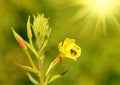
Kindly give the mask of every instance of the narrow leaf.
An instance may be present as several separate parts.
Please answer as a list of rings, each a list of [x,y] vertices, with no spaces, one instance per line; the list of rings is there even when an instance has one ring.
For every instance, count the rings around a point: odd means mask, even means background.
[[[61,77],[69,71],[67,70],[59,74],[53,76],[48,82],[49,83],[50,83],[55,80]]]
[[[55,80],[63,76],[59,74],[57,75],[55,75],[47,82],[50,83]]]
[[[30,16],[28,17],[27,26],[27,33],[29,41],[32,41],[32,33],[30,20]]]
[[[67,70],[61,73],[60,75],[65,75],[69,70],[67,68]]]
[[[32,72],[36,74],[37,72],[32,68],[28,66],[23,65],[16,63],[18,66],[30,72]]]
[[[28,42],[24,41],[25,43],[32,52],[33,52],[37,59],[38,59],[38,55],[37,51],[33,48],[32,48]]]
[[[35,85],[40,85],[38,81],[29,73],[27,73],[27,75],[30,81]]]

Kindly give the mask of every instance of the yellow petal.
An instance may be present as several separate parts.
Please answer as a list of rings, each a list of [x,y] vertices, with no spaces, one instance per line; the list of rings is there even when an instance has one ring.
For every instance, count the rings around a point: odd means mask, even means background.
[[[71,58],[69,59],[77,60],[78,56],[79,58],[81,54],[81,48],[76,44],[74,39],[66,38],[62,46],[62,42],[60,42],[58,46],[60,53],[61,55],[62,53],[62,57]]]
[[[60,52],[63,53],[64,53],[64,48],[63,50],[62,42],[60,42],[58,46]]]

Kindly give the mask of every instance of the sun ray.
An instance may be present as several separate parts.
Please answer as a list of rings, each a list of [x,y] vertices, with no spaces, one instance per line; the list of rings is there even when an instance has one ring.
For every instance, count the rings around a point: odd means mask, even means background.
[[[120,16],[120,1],[118,0],[77,0],[77,1],[76,5],[80,5],[80,10],[73,16],[71,20],[74,22],[81,20],[79,21],[81,21],[80,26],[81,27],[82,27],[80,31],[80,36],[85,34],[90,31],[92,33],[93,31],[93,36],[95,40],[95,37],[99,34],[103,34],[105,37],[107,34],[107,30],[110,28],[111,29],[115,28],[119,30],[118,28],[120,28],[120,23],[116,17],[116,15]],[[111,25],[111,27],[107,26],[110,25]],[[110,21],[107,21],[108,20]]]
[[[118,22],[117,18],[113,15],[111,15],[109,19],[110,19],[110,23],[112,28],[116,31],[119,32],[120,30],[120,22]]]
[[[89,10],[87,9],[81,9],[81,11],[79,11],[73,16],[72,17],[70,20],[71,24],[73,22],[75,22],[85,17],[86,17],[89,12]]]
[[[93,40],[95,40],[97,35],[98,34],[102,34],[107,35],[107,31],[106,33],[107,29],[106,22],[106,18],[103,16],[100,17],[100,16],[96,18],[95,28],[94,29]]]
[[[97,35],[100,22],[100,20],[101,19],[97,18],[96,21],[94,33],[93,37],[94,41],[96,36]]]
[[[94,24],[96,23],[96,18],[98,17],[94,17],[93,19],[93,15],[94,14],[90,13],[86,16],[85,21],[87,21],[83,24],[82,25],[82,29],[81,27],[82,30],[80,32],[80,37],[84,36],[88,34],[88,35],[93,34],[94,30],[94,26],[95,28]]]
[[[110,19],[111,17],[111,22],[112,20],[114,24],[118,27],[120,26],[120,24],[116,18],[114,17],[116,16],[111,15]]]
[[[104,18],[102,18],[102,22],[103,28],[103,34],[106,35],[107,35],[107,30],[106,23],[106,19]]]

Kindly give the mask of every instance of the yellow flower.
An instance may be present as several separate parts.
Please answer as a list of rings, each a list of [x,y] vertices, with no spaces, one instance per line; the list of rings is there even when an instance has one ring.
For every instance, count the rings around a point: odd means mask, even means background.
[[[66,38],[63,44],[62,43],[62,42],[59,43],[58,48],[60,52],[60,56],[62,57],[66,57],[74,60],[77,60],[78,56],[79,58],[81,54],[81,48],[77,45],[75,44],[75,40],[73,39]]]

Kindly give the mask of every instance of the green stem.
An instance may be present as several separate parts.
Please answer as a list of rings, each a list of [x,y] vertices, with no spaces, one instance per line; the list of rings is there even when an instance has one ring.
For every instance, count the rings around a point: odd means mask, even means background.
[[[41,58],[41,55],[42,51],[40,49],[39,54],[38,61],[39,73],[39,79],[41,83],[41,85],[44,85],[44,79],[43,66],[43,61],[42,63],[40,56]]]
[[[53,70],[54,70],[55,66],[59,63],[61,59],[60,54],[50,65],[48,69],[50,68],[50,69],[46,76],[47,76],[45,81],[45,85],[49,84],[48,83]]]
[[[28,51],[26,49],[25,53],[26,52],[28,59],[33,68],[34,69],[38,72],[37,68],[36,67]]]
[[[32,41],[30,41],[30,45],[28,42],[24,41],[31,51],[33,52],[37,59],[38,59],[38,54],[34,47],[32,43]]]

